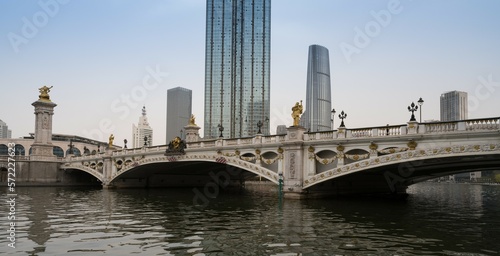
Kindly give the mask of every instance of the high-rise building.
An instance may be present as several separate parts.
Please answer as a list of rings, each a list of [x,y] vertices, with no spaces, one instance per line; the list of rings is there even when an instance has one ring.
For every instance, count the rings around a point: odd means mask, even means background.
[[[136,148],[145,146],[149,146],[153,145],[153,131],[151,127],[150,128],[147,118],[145,105],[142,109],[142,114],[140,118],[137,126],[133,124],[133,148]],[[144,138],[147,137],[147,139]]]
[[[329,61],[329,53],[327,48],[319,45],[309,45],[306,92],[306,101],[305,110],[301,120],[301,125],[311,132],[330,130],[332,130],[331,123],[331,85]]]
[[[243,137],[255,135],[258,131],[257,122],[263,122],[262,133],[269,134],[269,122],[264,121],[270,116],[270,54],[271,0],[207,0],[206,17],[205,95],[204,130],[205,139],[219,137],[219,126],[223,125],[223,137]]]
[[[11,138],[11,130],[9,130],[7,125],[4,121],[0,120],[0,138]]]
[[[454,121],[463,120],[468,118],[468,101],[466,92],[454,91],[443,93],[440,97],[440,121]]]
[[[167,90],[167,111],[166,122],[166,145],[174,138],[178,136],[184,139],[185,134],[183,130],[184,126],[188,125],[192,112],[192,91],[188,89],[180,87],[178,87]]]
[[[454,121],[463,120],[468,118],[468,97],[467,92],[455,91],[452,91],[444,93],[440,96],[440,121]],[[473,180],[481,177],[481,172],[474,172],[466,173],[451,175],[450,178],[456,181],[464,180]]]

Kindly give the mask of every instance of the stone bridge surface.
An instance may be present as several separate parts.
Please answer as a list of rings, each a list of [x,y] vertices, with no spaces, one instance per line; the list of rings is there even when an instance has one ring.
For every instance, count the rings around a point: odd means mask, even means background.
[[[172,170],[175,175],[201,174],[195,169],[218,167],[212,170],[220,172],[225,169],[224,177],[231,177],[231,169],[245,170],[246,177],[258,176],[277,184],[283,182],[285,193],[298,196],[332,194],[404,192],[408,185],[445,175],[478,170],[500,169],[500,118],[487,118],[449,122],[422,123],[412,122],[402,125],[349,129],[342,127],[333,131],[307,133],[303,127],[289,127],[285,135],[264,136],[258,135],[249,138],[204,140],[200,140],[197,132],[200,127],[186,126],[186,148],[184,154],[174,155],[165,154],[167,146],[157,146],[131,149],[115,150],[109,149],[105,152],[95,155],[64,158],[60,168],[65,170],[76,169],[89,173],[99,179],[105,187],[126,186],[127,180],[135,180],[136,185],[145,184],[147,175],[156,174],[155,179],[169,179],[157,172],[165,174]]]

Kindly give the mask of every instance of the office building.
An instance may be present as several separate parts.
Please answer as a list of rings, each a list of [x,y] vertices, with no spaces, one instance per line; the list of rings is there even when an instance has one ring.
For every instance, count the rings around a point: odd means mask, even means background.
[[[331,123],[331,85],[329,61],[329,53],[327,48],[319,45],[309,45],[306,92],[306,103],[304,113],[301,119],[301,125],[311,132],[332,130]]]
[[[142,113],[137,126],[133,124],[133,148],[136,148],[145,146],[149,146],[153,145],[153,131],[151,127],[150,127],[147,119],[146,110],[145,106],[143,106]]]
[[[189,122],[192,112],[192,91],[188,89],[180,87],[178,87],[167,90],[166,129],[166,145],[173,139],[178,136],[183,140],[185,135],[183,129]]]
[[[257,122],[263,122],[262,133],[269,134],[269,122],[264,121],[270,117],[270,58],[271,0],[235,0],[231,1],[207,0],[206,20],[205,79],[204,138],[219,138],[219,126],[223,126],[223,137],[228,138],[253,136],[258,132]]]
[[[440,121],[453,121],[464,120],[468,118],[468,108],[467,93],[458,91],[451,91],[442,94],[440,98]]]
[[[4,121],[0,120],[0,138],[11,138],[11,130],[9,130],[7,125]]]

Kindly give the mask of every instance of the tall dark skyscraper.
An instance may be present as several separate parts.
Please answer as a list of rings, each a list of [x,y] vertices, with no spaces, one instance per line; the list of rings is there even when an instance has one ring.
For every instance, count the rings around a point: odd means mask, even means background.
[[[309,49],[307,75],[306,102],[305,110],[301,120],[301,125],[310,131],[314,132],[319,131],[332,130],[331,123],[331,86],[329,60],[329,53],[327,48],[317,45],[310,45]]]
[[[263,121],[262,133],[269,134],[269,122],[264,121],[270,116],[270,54],[271,0],[207,0],[205,80],[204,138],[214,138],[219,136],[219,124],[224,127],[223,135],[227,138],[253,136],[258,132],[257,122]]]
[[[166,142],[167,144],[173,139],[177,136],[184,138],[185,134],[183,130],[184,126],[188,125],[192,112],[192,91],[188,89],[180,87],[178,87],[167,90],[167,111],[166,121]]]

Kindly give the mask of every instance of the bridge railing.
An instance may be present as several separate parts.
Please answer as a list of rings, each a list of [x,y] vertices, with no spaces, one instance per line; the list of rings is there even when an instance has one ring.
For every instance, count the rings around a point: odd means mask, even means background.
[[[488,118],[486,119],[479,119],[465,120],[465,130],[469,131],[480,130],[489,130],[500,129],[500,118]]]
[[[475,131],[496,130],[500,130],[500,118],[496,117],[497,118],[490,118],[472,119],[456,121],[441,122],[423,123],[423,131],[419,131],[419,133],[444,133],[466,131]]]

